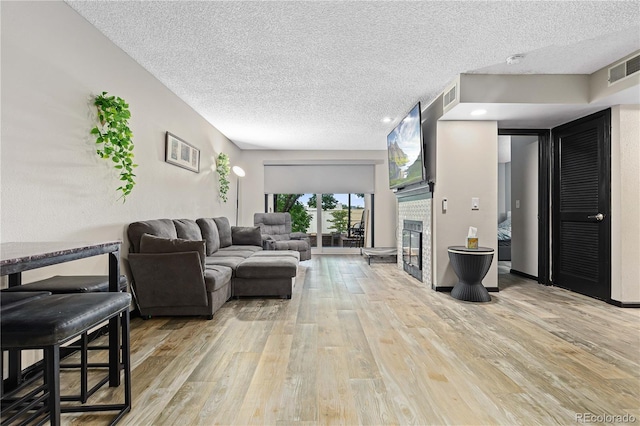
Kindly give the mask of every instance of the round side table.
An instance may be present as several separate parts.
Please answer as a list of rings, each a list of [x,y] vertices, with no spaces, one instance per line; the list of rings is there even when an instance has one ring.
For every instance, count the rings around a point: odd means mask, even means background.
[[[449,246],[448,251],[450,262],[459,280],[451,292],[451,296],[459,300],[475,302],[489,302],[491,299],[489,293],[483,285],[482,280],[487,273],[491,265],[494,254],[493,248],[481,247],[474,249],[469,249],[464,246]]]

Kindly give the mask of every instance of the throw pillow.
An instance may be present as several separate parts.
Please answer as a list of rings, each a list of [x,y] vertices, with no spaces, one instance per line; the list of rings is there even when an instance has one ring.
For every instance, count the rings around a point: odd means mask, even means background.
[[[199,255],[202,271],[205,271],[205,241],[198,241],[179,239],[180,238],[172,239],[158,237],[148,234],[143,234],[140,241],[140,253],[163,253],[186,252],[196,251]]]
[[[200,227],[197,225],[196,221],[189,219],[174,219],[173,221],[177,233],[177,237],[182,239],[189,240],[195,240],[199,241],[204,239],[203,238]]]
[[[262,246],[262,238],[260,230],[260,227],[240,227],[232,226],[231,231],[233,245],[245,245]]]
[[[220,247],[222,248],[227,247],[232,245],[232,240],[231,227],[227,218],[225,217],[218,217],[213,219],[217,226],[219,234],[220,240]]]
[[[213,219],[205,218],[201,218],[196,220],[196,222],[200,229],[203,237],[206,242],[206,252],[207,256],[211,255],[218,251],[220,247],[220,238],[218,228],[216,224]]]
[[[169,219],[156,219],[158,220],[143,221],[131,223],[128,227],[127,233],[134,253],[140,253],[140,240],[143,234],[148,234],[166,238],[176,238],[177,236],[176,230],[173,221]]]

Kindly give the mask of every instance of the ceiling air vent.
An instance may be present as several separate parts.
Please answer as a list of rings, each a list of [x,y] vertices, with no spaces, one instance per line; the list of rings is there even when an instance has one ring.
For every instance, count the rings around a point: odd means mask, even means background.
[[[609,68],[609,85],[613,84],[627,77],[640,71],[640,55],[636,56]]]
[[[452,88],[445,92],[445,93],[443,97],[443,108],[445,108],[450,104],[456,100],[456,93],[457,87],[455,84]]]

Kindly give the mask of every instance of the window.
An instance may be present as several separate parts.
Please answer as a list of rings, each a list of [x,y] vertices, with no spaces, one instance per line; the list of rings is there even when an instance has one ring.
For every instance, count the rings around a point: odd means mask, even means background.
[[[364,246],[365,238],[365,228],[367,220],[367,199],[372,200],[374,195],[356,194],[273,194],[272,199],[267,195],[265,199],[265,211],[283,212],[287,211],[291,214],[292,222],[292,232],[304,232],[310,235],[311,248],[333,250],[338,248],[343,249],[356,249]],[[318,198],[322,199],[319,210],[317,202]],[[318,241],[318,233],[322,237]]]

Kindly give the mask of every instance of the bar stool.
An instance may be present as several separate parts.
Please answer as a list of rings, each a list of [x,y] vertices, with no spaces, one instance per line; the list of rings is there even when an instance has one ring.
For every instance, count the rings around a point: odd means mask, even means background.
[[[14,287],[3,289],[2,292],[48,291],[54,294],[82,293],[99,292],[109,292],[109,279],[108,275],[94,275],[62,276],[58,275],[45,279]],[[127,279],[123,274],[119,280],[119,285],[120,291],[126,291],[127,287]]]
[[[1,298],[9,297],[24,298],[15,303],[3,305],[0,317],[1,346],[3,350],[42,349],[44,354],[44,369],[43,384],[25,395],[17,396],[21,388],[2,394],[2,409],[3,423],[9,424],[18,421],[24,424],[35,422],[42,424],[48,419],[52,426],[59,426],[61,412],[75,412],[118,411],[112,423],[117,423],[131,408],[130,354],[129,331],[129,308],[131,301],[131,295],[127,293],[100,293],[45,295],[23,299],[27,296],[13,296],[9,292]],[[60,346],[115,316],[121,317],[122,336],[121,341],[124,375],[124,402],[120,404],[85,405],[62,407],[60,403]]]
[[[53,294],[47,291],[34,291],[32,292],[11,292],[3,293],[0,297],[0,308],[5,309],[3,308],[11,306],[13,307],[18,306],[31,300],[34,300],[46,296]]]
[[[1,310],[10,305],[15,306],[25,303],[30,300],[34,300],[44,296],[51,295],[51,292],[37,292],[18,292],[4,293],[0,295],[0,310]],[[17,364],[15,360],[20,359],[21,354],[20,351],[14,350],[9,350],[8,353],[9,364]],[[16,388],[18,384],[18,377],[12,377],[7,381],[7,385],[12,389]],[[0,351],[0,365],[4,366],[4,351]],[[4,386],[0,386],[0,397],[4,392]],[[5,384],[3,379],[2,385]]]
[[[17,292],[21,293],[28,292],[48,292],[52,294],[60,294],[109,292],[109,277],[104,275],[62,276],[58,275],[46,279],[2,290],[2,298],[7,294]],[[74,364],[66,363],[60,364],[60,368],[80,369],[80,394],[60,396],[62,401],[79,401],[83,403],[108,380],[108,376],[102,379],[89,389],[88,368],[103,368],[109,365],[104,363],[88,363],[89,350],[107,350],[108,346],[89,346],[88,332],[80,334],[77,344],[68,345],[64,349],[80,351],[80,364]],[[127,278],[122,274],[119,281],[119,288],[122,292],[127,290]]]

